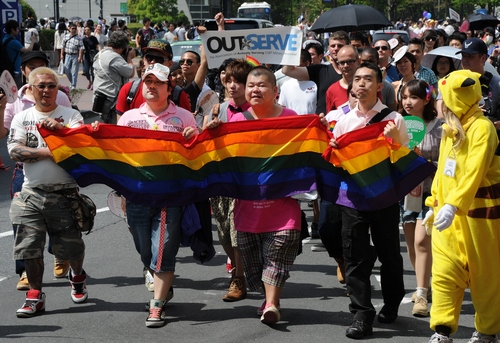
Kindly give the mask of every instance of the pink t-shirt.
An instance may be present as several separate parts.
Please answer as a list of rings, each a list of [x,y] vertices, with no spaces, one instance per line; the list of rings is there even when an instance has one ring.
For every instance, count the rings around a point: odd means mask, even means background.
[[[271,200],[258,200],[254,201],[235,199],[234,216],[235,227],[237,231],[255,233],[259,233],[293,229],[294,230],[300,230],[301,226],[301,212],[299,204],[297,200],[288,197],[284,198]],[[296,115],[298,114],[292,110],[284,108],[279,117]],[[246,120],[242,113],[237,113],[231,118],[230,122]]]
[[[122,115],[117,125],[145,129],[172,132],[177,132],[182,133],[185,128],[190,126],[196,128],[196,122],[191,112],[176,106],[171,100],[169,107],[159,115],[154,114],[149,108],[145,102],[138,108],[127,111]]]

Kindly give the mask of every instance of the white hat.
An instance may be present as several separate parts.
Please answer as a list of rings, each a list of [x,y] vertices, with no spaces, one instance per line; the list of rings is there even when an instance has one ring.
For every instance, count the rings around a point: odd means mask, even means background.
[[[396,38],[392,38],[387,41],[389,45],[391,50],[395,48],[399,43],[399,42]]]
[[[403,46],[396,51],[393,56],[393,62],[394,64],[401,60],[408,50],[408,46],[404,45],[406,46]]]
[[[142,77],[143,81],[148,75],[152,74],[158,78],[159,80],[164,82],[169,80],[169,76],[170,72],[169,68],[159,63],[155,63],[155,64],[150,65],[145,71]]]

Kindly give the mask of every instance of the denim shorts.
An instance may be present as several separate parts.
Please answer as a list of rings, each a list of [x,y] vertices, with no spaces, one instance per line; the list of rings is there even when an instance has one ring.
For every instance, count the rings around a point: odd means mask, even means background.
[[[24,187],[21,191],[15,194],[10,207],[10,216],[12,224],[17,226],[17,232],[15,237],[14,254],[14,259],[18,260],[31,259],[42,257],[45,245],[47,232],[51,240],[53,253],[58,259],[75,261],[81,258],[85,251],[85,247],[81,233],[78,229],[72,215],[71,206],[71,202],[65,195],[55,192],[47,192],[37,188]]]
[[[166,210],[166,228],[164,232],[163,241],[160,245],[161,231],[160,225],[162,208],[153,208],[131,203],[127,201],[127,221],[134,240],[135,246],[141,257],[142,264],[147,267],[156,272],[174,272],[175,268],[176,256],[178,252],[181,240],[181,207],[168,207]],[[163,250],[158,249],[162,243]],[[158,258],[161,253],[161,259]]]
[[[423,218],[429,209],[429,207],[425,205],[425,201],[427,197],[431,195],[429,192],[424,192],[422,198],[422,211],[420,212],[405,211],[404,208],[404,202],[401,202],[402,219],[402,223],[416,223],[417,219],[423,219]]]

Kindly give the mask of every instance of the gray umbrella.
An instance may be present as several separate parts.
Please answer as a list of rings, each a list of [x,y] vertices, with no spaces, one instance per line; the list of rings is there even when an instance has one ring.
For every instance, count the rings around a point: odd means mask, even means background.
[[[436,58],[444,56],[445,57],[449,57],[453,59],[454,65],[456,70],[461,69],[461,58],[462,58],[461,54],[455,54],[461,50],[450,46],[443,46],[432,50],[423,56],[421,63],[424,67],[431,68],[433,63]]]

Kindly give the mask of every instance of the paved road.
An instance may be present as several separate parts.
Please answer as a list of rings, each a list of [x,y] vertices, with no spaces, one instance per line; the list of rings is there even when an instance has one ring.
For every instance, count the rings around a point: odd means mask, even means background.
[[[217,254],[212,261],[204,265],[196,263],[189,248],[180,248],[174,285],[176,294],[167,307],[167,325],[157,329],[147,329],[144,323],[147,315],[143,305],[152,297],[143,284],[141,264],[125,222],[108,211],[106,201],[109,188],[98,184],[82,190],[94,200],[99,210],[93,232],[84,238],[87,246],[85,268],[89,276],[88,282],[89,298],[85,304],[72,304],[68,280],[53,278],[52,273],[52,255],[45,255],[44,291],[47,295],[46,313],[35,318],[17,319],[14,312],[23,304],[24,293],[14,289],[19,278],[14,273],[14,264],[12,260],[12,235],[8,214],[10,203],[8,196],[11,171],[0,171],[0,313],[0,341],[25,342],[129,342],[151,341],[184,342],[313,342],[353,342],[343,335],[351,320],[345,288],[336,281],[334,261],[325,253],[311,252],[310,247],[318,240],[304,240],[304,254],[298,256],[282,296],[282,321],[272,327],[261,324],[255,314],[263,299],[261,294],[253,292],[243,301],[225,304],[221,299],[230,280],[224,266],[226,258],[214,232]],[[408,293],[400,308],[400,316],[396,322],[390,325],[375,323],[372,342],[426,343],[431,333],[428,318],[420,319],[411,316],[412,303],[409,298],[415,286],[415,278],[402,243],[401,249],[405,263],[405,285]],[[467,342],[473,331],[473,308],[467,292],[459,328],[454,342]],[[379,311],[382,305],[379,279],[379,265],[376,264],[372,278],[374,303]],[[5,163],[12,163],[7,156],[4,139],[0,144],[0,154]],[[90,93],[88,99],[82,98],[79,104],[80,109],[88,109]],[[308,206],[303,206],[310,222],[312,214]],[[86,85],[85,81],[78,82],[80,86]]]

